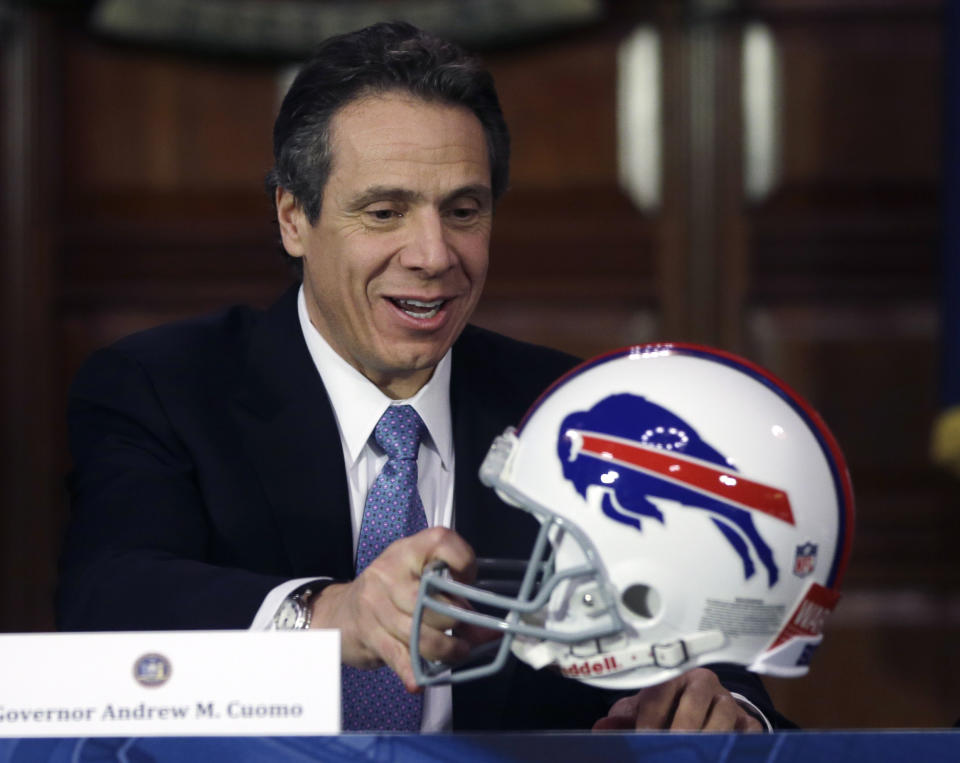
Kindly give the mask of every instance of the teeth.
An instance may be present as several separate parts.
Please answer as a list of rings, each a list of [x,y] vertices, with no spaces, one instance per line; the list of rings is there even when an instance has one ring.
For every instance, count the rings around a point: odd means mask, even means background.
[[[433,317],[438,313],[440,308],[444,303],[443,299],[434,300],[429,302],[412,299],[397,299],[394,303],[409,316],[420,319],[428,319]]]

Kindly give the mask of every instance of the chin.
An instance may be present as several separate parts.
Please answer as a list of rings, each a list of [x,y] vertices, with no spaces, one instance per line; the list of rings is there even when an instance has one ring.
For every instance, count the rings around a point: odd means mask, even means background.
[[[452,345],[456,336],[440,338],[432,337],[428,340],[398,340],[394,342],[387,354],[394,362],[394,367],[410,370],[422,370],[436,365]]]
[[[434,353],[420,353],[402,358],[397,358],[392,366],[395,371],[402,373],[402,372],[413,373],[428,370],[435,368],[442,358],[446,350]]]

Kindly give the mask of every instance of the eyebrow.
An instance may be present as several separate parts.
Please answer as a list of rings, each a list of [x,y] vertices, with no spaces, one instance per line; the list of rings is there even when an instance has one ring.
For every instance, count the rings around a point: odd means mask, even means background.
[[[364,190],[351,201],[349,208],[353,210],[358,210],[372,203],[379,201],[396,201],[409,204],[421,202],[425,199],[422,193],[405,188],[388,186],[373,186]],[[482,204],[489,206],[492,200],[492,191],[486,184],[470,184],[453,190],[442,199],[442,205],[464,196],[470,196],[477,197]]]

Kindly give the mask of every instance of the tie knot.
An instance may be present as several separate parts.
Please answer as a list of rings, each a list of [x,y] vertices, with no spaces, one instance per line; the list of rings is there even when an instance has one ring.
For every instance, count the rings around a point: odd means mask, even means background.
[[[422,437],[425,431],[425,424],[411,405],[389,406],[376,425],[374,432],[375,440],[391,459],[416,459]]]

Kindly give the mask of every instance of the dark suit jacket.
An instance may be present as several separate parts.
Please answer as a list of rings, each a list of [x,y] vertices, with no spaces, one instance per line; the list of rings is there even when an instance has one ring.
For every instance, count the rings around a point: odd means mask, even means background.
[[[75,468],[68,481],[72,499],[72,517],[61,560],[57,625],[66,630],[246,628],[271,588],[290,578],[316,576],[351,579],[354,571],[348,497],[341,446],[328,398],[299,329],[294,287],[265,314],[242,308],[137,334],[93,355],[77,376],[70,396],[69,427]],[[503,504],[477,480],[477,471],[491,441],[507,426],[515,423],[546,386],[576,362],[569,356],[468,326],[454,346],[451,387],[454,440],[456,529],[481,557],[528,558],[535,526],[532,516]],[[613,695],[513,662],[496,677],[454,687],[455,729],[584,728],[605,713]],[[769,712],[769,702],[757,679],[735,668],[724,677],[728,687],[746,695]]]

